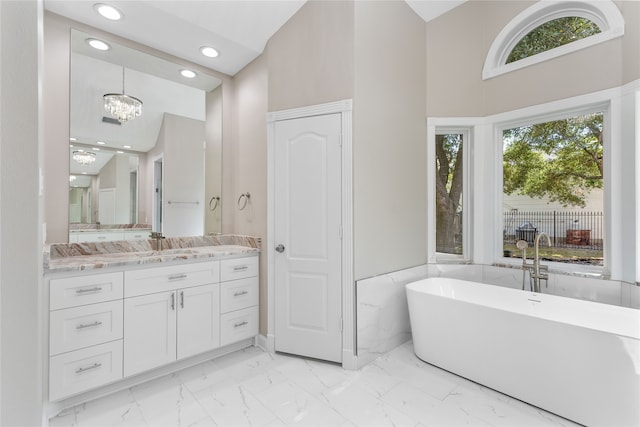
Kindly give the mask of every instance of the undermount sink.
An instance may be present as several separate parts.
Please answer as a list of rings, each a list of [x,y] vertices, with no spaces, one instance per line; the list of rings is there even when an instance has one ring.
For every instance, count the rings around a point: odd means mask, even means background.
[[[168,254],[177,254],[175,255],[184,254],[193,254],[197,253],[197,251],[193,249],[189,248],[181,248],[177,249],[167,249],[159,251],[158,252],[159,255]]]
[[[178,249],[168,249],[144,252],[140,252],[136,255],[144,258],[151,257],[167,256],[178,255],[189,255],[198,253],[195,250],[186,248],[180,248]]]
[[[198,252],[192,249],[181,248],[179,249],[163,249],[159,251],[143,252],[138,256],[147,257],[157,256],[178,255],[192,255]]]

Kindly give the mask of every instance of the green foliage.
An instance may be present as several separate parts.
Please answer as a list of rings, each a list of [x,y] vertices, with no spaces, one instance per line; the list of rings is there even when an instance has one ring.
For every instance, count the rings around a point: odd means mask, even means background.
[[[539,26],[527,34],[519,41],[511,52],[506,62],[508,64],[552,49],[590,36],[595,34],[600,33],[600,28],[594,23],[586,18],[574,17],[565,17],[549,21]]]
[[[588,115],[505,130],[503,134],[504,150],[503,154],[504,190],[506,194],[516,193],[536,198],[549,197],[550,201],[558,201],[565,206],[570,205],[583,207],[587,196],[592,188],[602,188],[603,172],[603,113],[597,113]]]

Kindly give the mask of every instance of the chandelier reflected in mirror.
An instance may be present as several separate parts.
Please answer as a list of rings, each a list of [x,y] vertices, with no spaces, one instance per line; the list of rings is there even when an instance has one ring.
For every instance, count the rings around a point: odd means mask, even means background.
[[[74,151],[72,156],[73,160],[80,164],[84,166],[90,165],[96,161],[96,154],[92,152],[84,151]]]
[[[105,109],[115,118],[121,123],[123,124],[141,115],[143,102],[139,99],[125,94],[125,69],[123,66],[122,89],[122,94],[111,93],[103,95]]]

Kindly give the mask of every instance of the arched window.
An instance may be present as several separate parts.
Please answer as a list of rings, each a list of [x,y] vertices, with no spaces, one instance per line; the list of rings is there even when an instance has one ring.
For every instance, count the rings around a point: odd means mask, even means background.
[[[487,79],[594,45],[624,35],[624,23],[621,13],[611,0],[594,2],[578,1],[541,1],[528,8],[515,17],[499,34],[494,41],[487,56],[483,71],[483,79]]]

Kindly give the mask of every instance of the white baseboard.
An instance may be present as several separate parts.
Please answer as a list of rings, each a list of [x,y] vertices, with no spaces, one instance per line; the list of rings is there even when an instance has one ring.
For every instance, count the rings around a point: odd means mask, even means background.
[[[352,350],[343,350],[342,355],[342,365],[343,369],[348,370],[359,370],[358,361],[358,357],[354,354]]]
[[[273,335],[263,335],[261,334],[257,336],[256,341],[256,345],[263,350],[267,352],[274,353],[275,351],[275,340]]]

